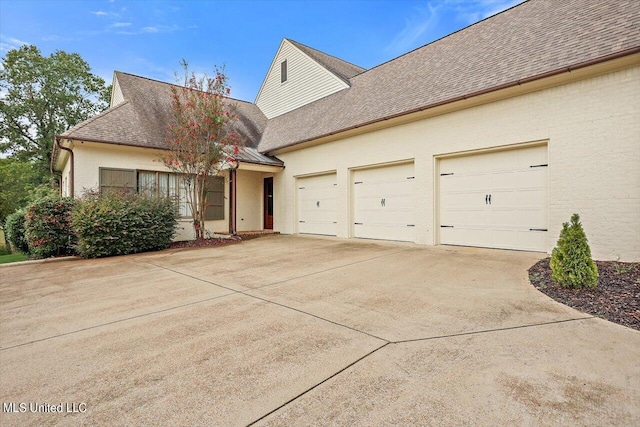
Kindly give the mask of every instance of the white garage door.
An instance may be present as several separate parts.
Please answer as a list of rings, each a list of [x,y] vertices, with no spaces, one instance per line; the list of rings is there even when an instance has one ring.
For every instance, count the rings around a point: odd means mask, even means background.
[[[548,248],[548,224],[547,203],[548,183],[547,146],[534,147],[446,159],[440,160],[440,244],[447,244],[538,251],[546,252]]]
[[[336,175],[333,174],[322,175],[302,178],[298,178],[297,183],[298,211],[298,232],[308,234],[336,235],[337,231],[336,220],[337,216],[336,203],[337,192]]]
[[[415,241],[414,196],[414,165],[412,163],[399,165],[360,170],[355,171],[353,176],[354,237],[404,241]]]

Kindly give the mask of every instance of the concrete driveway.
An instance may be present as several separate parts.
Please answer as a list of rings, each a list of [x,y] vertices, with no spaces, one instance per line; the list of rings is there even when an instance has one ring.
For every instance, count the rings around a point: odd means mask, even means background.
[[[272,236],[220,248],[163,252],[97,260],[79,260],[0,267],[0,396],[3,403],[1,425],[391,425],[638,425],[640,421],[640,333],[572,310],[547,298],[528,285],[526,270],[542,255],[518,252],[282,236]]]

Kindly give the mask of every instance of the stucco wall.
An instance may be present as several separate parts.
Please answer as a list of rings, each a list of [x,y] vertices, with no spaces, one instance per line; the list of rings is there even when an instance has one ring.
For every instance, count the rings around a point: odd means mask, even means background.
[[[238,180],[236,189],[237,201],[237,216],[236,225],[238,231],[253,231],[262,229],[263,215],[262,207],[263,189],[263,173],[251,171],[238,170],[237,175]]]
[[[416,244],[436,244],[438,234],[434,232],[436,201],[435,156],[455,152],[547,140],[549,152],[549,252],[554,247],[563,222],[568,221],[572,213],[579,213],[596,259],[640,260],[640,67],[635,67],[479,106],[287,153],[277,154],[287,166],[274,180],[275,204],[275,229],[285,233],[296,233],[295,176],[336,170],[338,186],[338,237],[350,237],[349,168],[415,158],[416,202]]]
[[[84,143],[76,143],[73,149],[75,158],[75,196],[80,197],[86,189],[93,188],[98,190],[99,182],[99,167],[110,168],[131,169],[151,171],[169,171],[159,159],[158,151],[141,148],[86,142]],[[206,221],[206,228],[212,232],[228,233],[229,229],[228,213],[229,209],[229,183],[228,173],[225,173],[225,219],[216,221]],[[176,240],[186,240],[193,239],[194,233],[191,219],[180,220]],[[66,172],[69,163],[64,168]]]
[[[61,180],[61,190],[62,196],[63,196],[67,197],[71,195],[70,189],[71,185],[70,176],[70,163],[71,162],[67,161],[64,167],[60,178]]]

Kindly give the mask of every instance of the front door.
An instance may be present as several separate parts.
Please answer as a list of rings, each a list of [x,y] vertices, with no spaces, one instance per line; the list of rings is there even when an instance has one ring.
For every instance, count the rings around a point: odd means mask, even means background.
[[[264,179],[264,192],[263,190],[264,198],[264,229],[273,229],[273,178],[269,177]]]

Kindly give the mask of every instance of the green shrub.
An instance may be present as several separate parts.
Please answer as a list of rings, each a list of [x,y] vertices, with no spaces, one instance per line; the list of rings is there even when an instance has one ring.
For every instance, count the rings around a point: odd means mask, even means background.
[[[71,213],[74,203],[74,199],[50,195],[40,199],[27,208],[24,225],[28,242],[29,252],[34,258],[41,258],[74,254],[75,236],[71,227]]]
[[[80,255],[86,258],[92,258],[135,253],[139,252],[164,249],[169,246],[175,234],[178,217],[174,201],[168,198],[149,197],[137,194],[129,194],[120,192],[110,192],[100,195],[95,192],[87,192],[78,202],[73,212],[73,226],[78,238],[77,250]]]
[[[5,226],[6,237],[11,246],[16,250],[26,254],[29,253],[29,247],[24,224],[25,220],[26,209],[20,209],[6,217]]]
[[[598,280],[598,272],[597,267],[591,257],[591,253],[589,245],[578,214],[574,214],[571,218],[571,223],[564,223],[556,248],[553,249],[550,263],[552,271],[552,279],[561,286],[568,287],[595,287]]]

